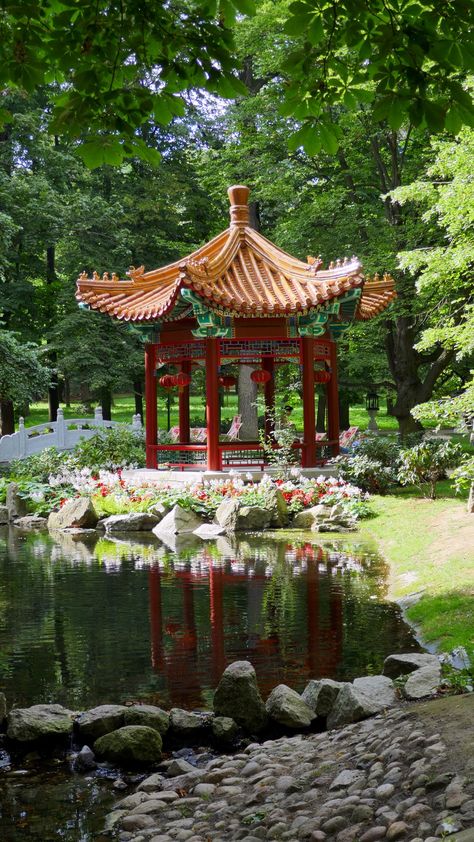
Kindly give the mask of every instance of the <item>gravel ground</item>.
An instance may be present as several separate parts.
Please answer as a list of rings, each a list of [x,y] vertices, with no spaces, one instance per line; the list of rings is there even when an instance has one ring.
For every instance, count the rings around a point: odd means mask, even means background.
[[[474,827],[474,696],[448,698],[421,704],[407,704],[370,719],[329,732],[288,737],[250,745],[240,753],[214,758],[203,767],[171,778],[156,774],[142,782],[136,792],[120,800],[107,820],[114,837],[122,842],[185,842],[216,842],[269,840],[359,842],[406,840],[413,842],[436,842],[452,834]]]

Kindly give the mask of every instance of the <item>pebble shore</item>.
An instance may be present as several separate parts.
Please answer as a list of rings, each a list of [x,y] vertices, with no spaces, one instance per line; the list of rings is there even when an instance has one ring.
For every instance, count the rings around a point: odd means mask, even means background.
[[[113,837],[123,842],[216,842],[267,840],[359,842],[406,840],[410,842],[437,842],[452,833],[474,827],[474,775],[463,775],[451,768],[447,759],[449,753],[441,735],[418,720],[408,705],[334,731],[281,738],[247,746],[242,752],[213,759],[205,765],[173,777],[168,776],[173,769],[163,769],[143,781],[135,792],[119,801],[107,819],[107,826]]]

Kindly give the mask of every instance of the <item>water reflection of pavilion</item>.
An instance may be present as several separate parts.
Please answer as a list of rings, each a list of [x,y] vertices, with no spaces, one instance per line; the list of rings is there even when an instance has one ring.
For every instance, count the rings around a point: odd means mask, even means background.
[[[293,554],[304,565],[306,592],[301,608],[307,616],[299,621],[299,651],[288,657],[287,638],[279,633],[277,622],[265,622],[265,595],[272,577],[263,565],[259,567],[242,563],[242,558],[216,561],[208,554],[204,570],[181,569],[174,571],[182,597],[182,621],[169,624],[164,611],[164,572],[158,563],[151,564],[149,571],[151,658],[153,670],[164,677],[171,703],[192,706],[201,695],[200,668],[199,663],[205,641],[199,639],[196,622],[195,597],[199,584],[208,583],[209,603],[209,649],[210,669],[205,671],[215,687],[227,664],[234,660],[245,658],[254,663],[262,692],[267,694],[278,681],[292,682],[292,677],[336,677],[342,656],[343,634],[343,593],[341,584],[333,578],[333,559],[319,547],[309,544],[295,550],[292,546],[281,543],[279,547],[280,559],[292,576],[295,570],[287,563]],[[246,585],[246,627],[239,640],[232,633],[232,605],[225,592],[240,584]],[[271,606],[266,605],[266,614],[272,615]]]

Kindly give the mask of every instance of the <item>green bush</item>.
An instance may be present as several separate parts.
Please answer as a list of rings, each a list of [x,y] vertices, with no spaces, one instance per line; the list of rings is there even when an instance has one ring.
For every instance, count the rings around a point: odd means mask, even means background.
[[[145,446],[143,433],[138,433],[119,427],[101,429],[90,438],[81,440],[74,450],[70,460],[74,468],[88,468],[93,472],[103,470],[116,470],[125,466],[143,467],[145,463]]]
[[[462,446],[449,440],[426,439],[421,443],[409,449],[400,451],[400,466],[398,472],[398,479],[402,485],[413,485],[418,486],[424,495],[434,500],[436,496],[436,483],[445,477],[447,469],[456,467],[460,464],[463,454]]]
[[[382,465],[393,469],[393,478],[396,482],[396,470],[400,456],[400,444],[396,439],[385,436],[371,436],[367,435],[360,439],[356,448],[354,448],[354,454],[358,456],[365,456],[369,459],[378,462]]]
[[[69,453],[63,452],[59,452],[55,447],[49,447],[38,453],[22,459],[13,460],[10,465],[9,472],[9,477],[12,479],[24,480],[34,479],[35,481],[47,483],[50,475],[57,474],[66,463],[69,458]]]
[[[380,461],[362,454],[349,457],[345,456],[337,457],[334,462],[338,469],[339,475],[342,479],[353,484],[359,488],[372,494],[384,494],[394,482],[395,478],[393,468],[385,465]]]

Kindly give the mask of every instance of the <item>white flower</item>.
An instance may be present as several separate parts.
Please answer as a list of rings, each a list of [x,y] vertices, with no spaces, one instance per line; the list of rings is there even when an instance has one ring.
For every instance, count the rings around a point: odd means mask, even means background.
[[[40,491],[38,491],[30,494],[30,498],[33,502],[38,503],[44,500],[44,493]]]

